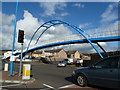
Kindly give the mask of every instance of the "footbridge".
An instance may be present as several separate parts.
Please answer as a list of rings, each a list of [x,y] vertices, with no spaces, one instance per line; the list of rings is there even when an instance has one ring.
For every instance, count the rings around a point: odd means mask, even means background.
[[[120,36],[119,36],[117,28],[116,30],[108,30],[108,29],[96,31],[89,30],[88,32],[88,30],[86,31],[82,30],[76,26],[60,20],[53,20],[49,21],[43,24],[35,31],[28,44],[27,48],[23,51],[23,55],[24,55],[29,52],[36,51],[34,50],[42,49],[46,48],[51,47],[62,45],[72,44],[81,43],[90,43],[90,44],[100,56],[102,59],[103,57],[98,49],[96,48],[95,43],[101,48],[106,55],[106,56],[110,56],[107,53],[98,42],[105,42],[114,41],[118,41],[120,40]],[[39,43],[38,43],[43,34],[48,30],[50,30],[50,28],[54,26],[54,27],[58,25],[60,25],[61,24],[66,25],[66,26],[71,28],[72,29],[76,32],[77,32],[77,34],[73,34],[69,36],[64,37],[60,37],[60,38],[56,40],[56,39],[49,40],[45,42],[43,41]],[[42,32],[40,33],[38,39],[37,37],[36,41],[34,45],[31,45],[31,43],[33,39],[38,32],[42,27]],[[20,51],[16,51],[15,53],[14,51],[14,55],[17,55],[21,53]],[[117,25],[116,27],[118,27]]]

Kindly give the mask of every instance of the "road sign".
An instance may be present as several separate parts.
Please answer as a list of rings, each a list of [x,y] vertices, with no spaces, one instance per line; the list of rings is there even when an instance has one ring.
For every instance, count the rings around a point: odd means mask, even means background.
[[[23,70],[22,79],[30,79],[30,71],[31,65],[29,64],[23,64]]]

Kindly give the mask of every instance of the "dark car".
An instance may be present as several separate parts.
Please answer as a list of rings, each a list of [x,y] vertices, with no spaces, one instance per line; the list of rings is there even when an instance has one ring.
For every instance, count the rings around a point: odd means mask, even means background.
[[[75,71],[73,71],[72,77],[73,76],[78,85],[84,87],[88,85],[88,84],[90,85],[94,85],[102,87],[113,88],[120,88],[120,55],[116,56],[111,56],[107,58],[105,58],[95,64],[90,67],[82,68],[80,69],[76,69]]]

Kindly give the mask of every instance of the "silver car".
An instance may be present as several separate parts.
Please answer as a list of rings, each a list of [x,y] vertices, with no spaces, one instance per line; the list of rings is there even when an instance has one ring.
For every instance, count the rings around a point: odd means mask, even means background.
[[[60,61],[62,62],[59,62],[57,66],[60,67],[66,67],[67,63],[64,61]]]

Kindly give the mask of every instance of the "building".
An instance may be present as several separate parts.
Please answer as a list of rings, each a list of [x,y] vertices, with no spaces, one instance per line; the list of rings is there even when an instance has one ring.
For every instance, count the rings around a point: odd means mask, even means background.
[[[12,55],[12,51],[8,51],[4,53],[4,58],[7,58]]]
[[[67,56],[68,58],[79,59],[81,58],[81,53],[80,55],[79,51],[67,51],[66,54],[67,52]]]
[[[42,51],[35,51],[32,53],[32,57],[38,58],[39,57],[43,56],[43,55]]]
[[[28,53],[26,53],[25,57],[28,58],[32,58],[32,52]]]
[[[80,59],[87,60],[91,60],[91,58],[90,54],[85,54],[83,53],[81,57],[83,57]]]
[[[44,49],[43,54],[47,60],[47,61],[52,62],[56,62],[63,61],[66,57],[67,59],[67,55],[64,49],[53,49],[51,50],[45,50]]]
[[[54,49],[52,50],[46,50],[42,53],[46,56],[51,57],[63,58],[67,58],[67,55],[64,49]]]

